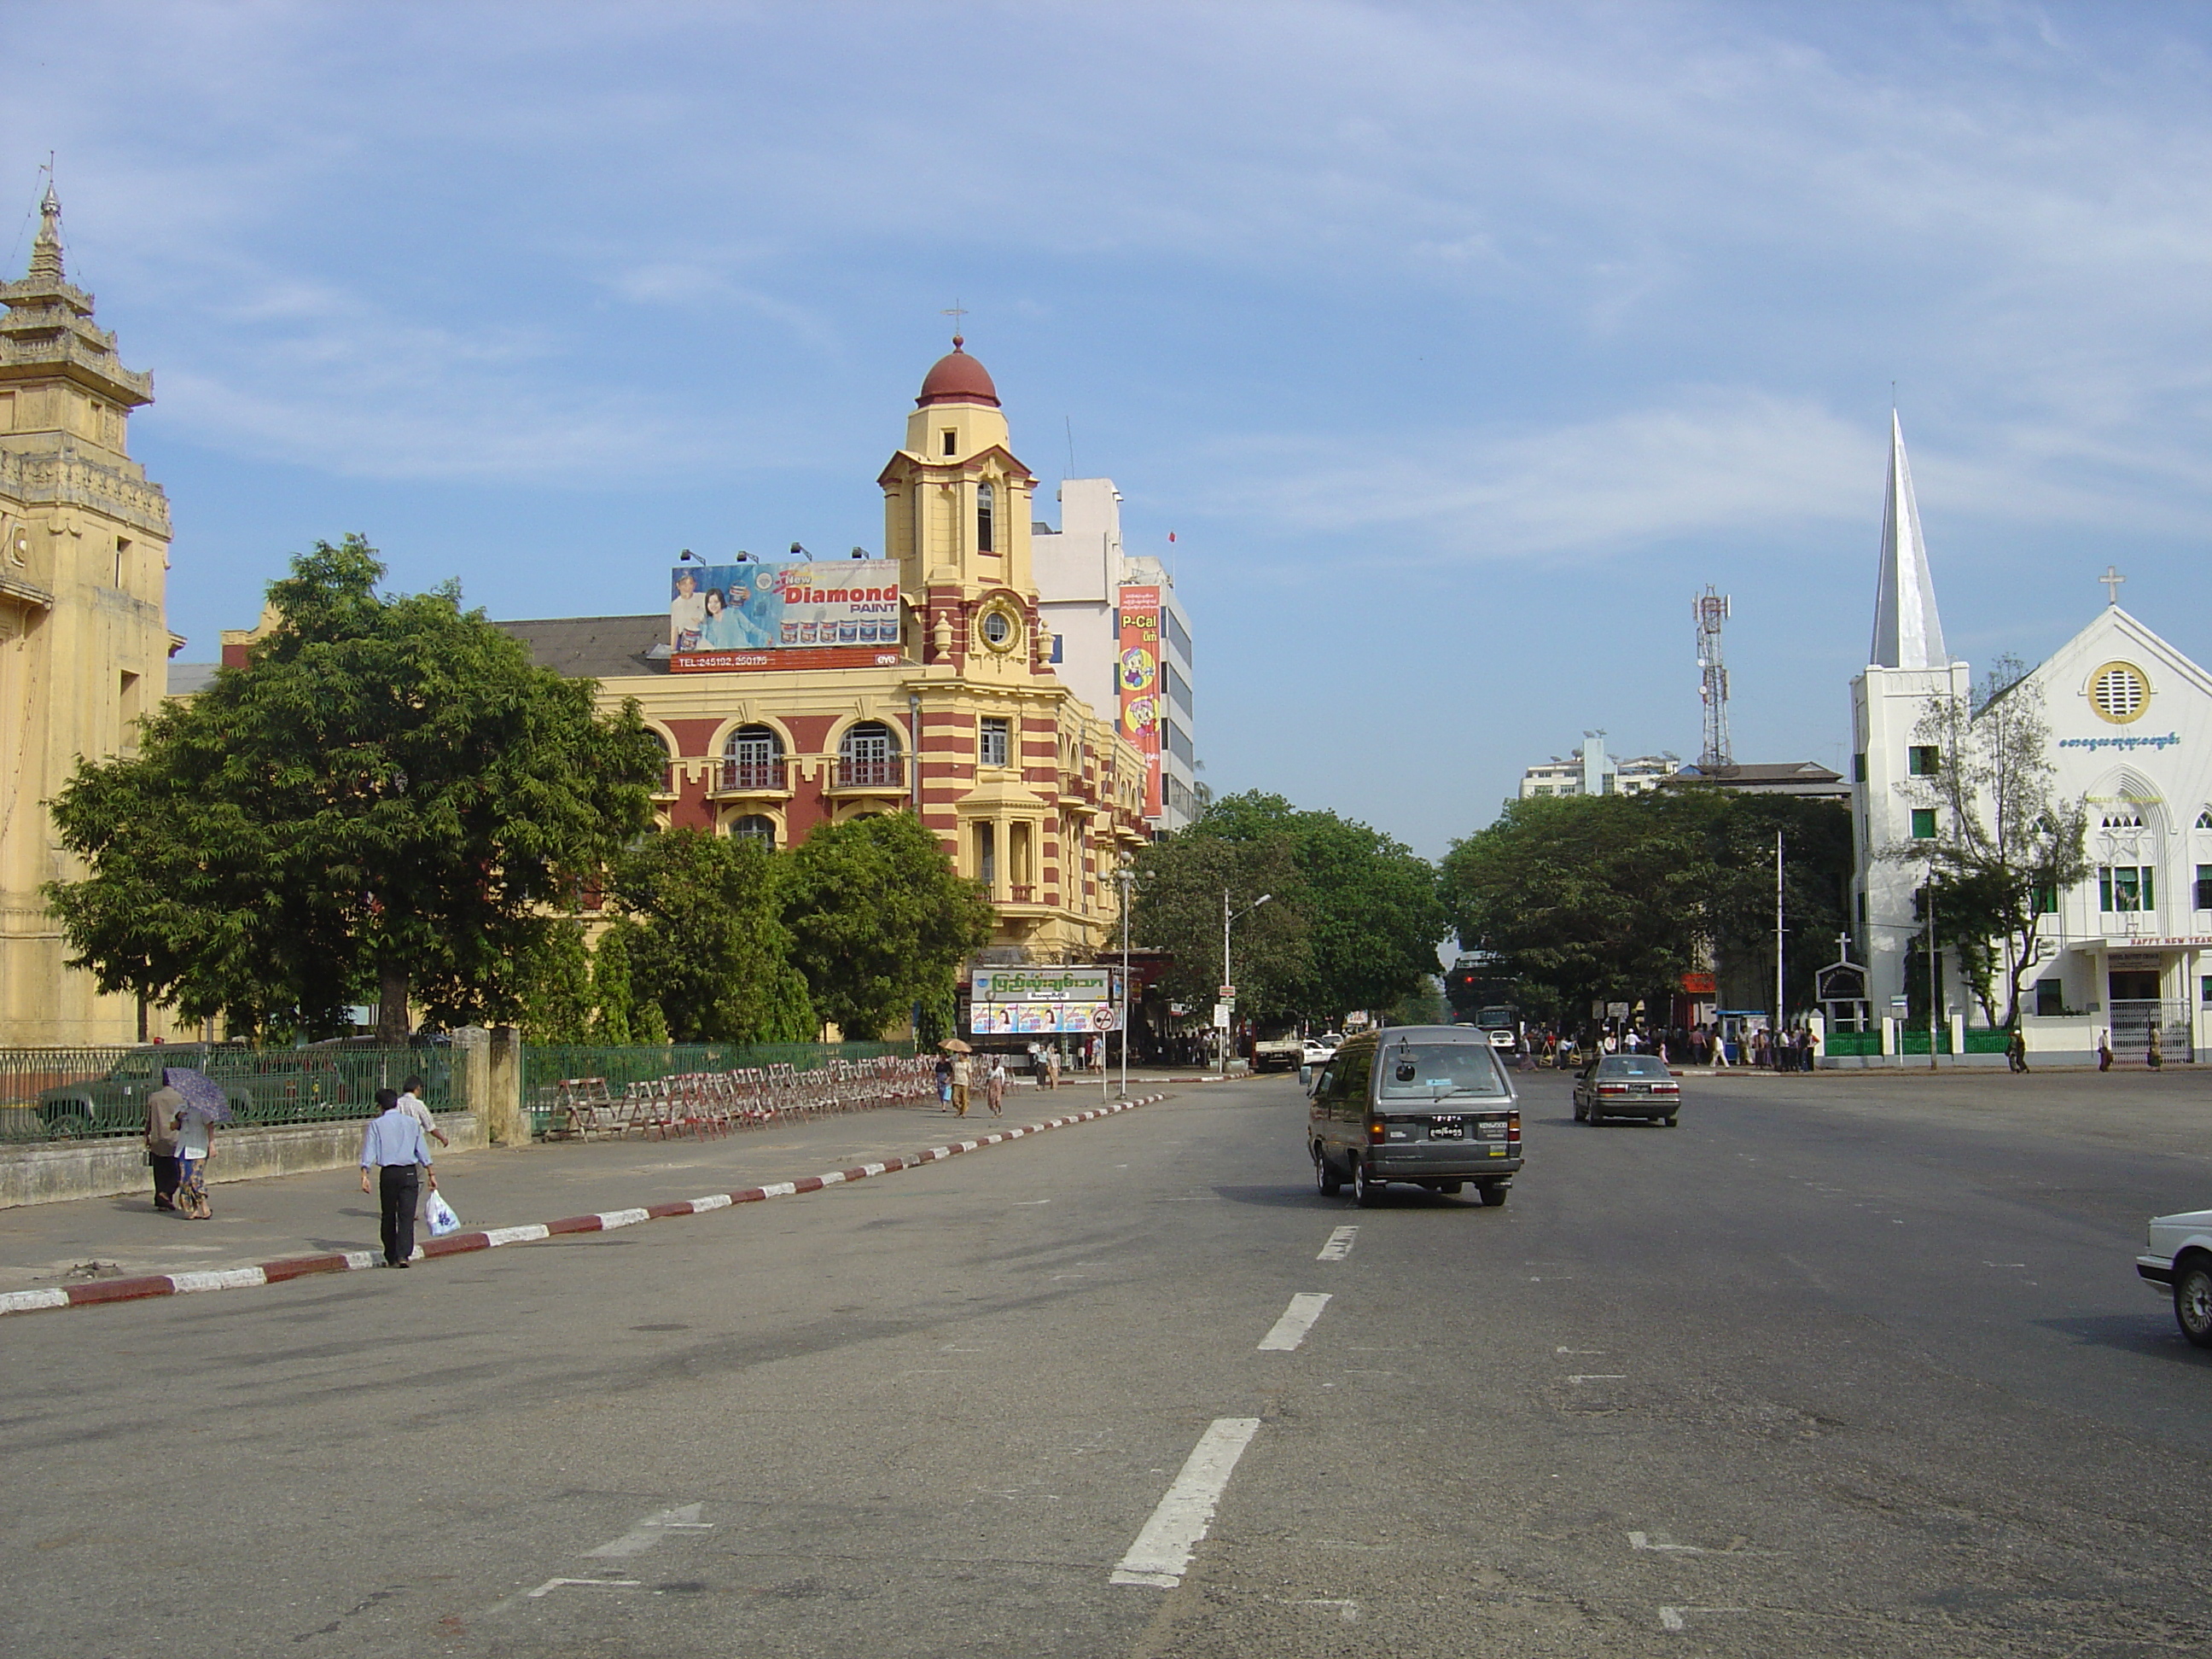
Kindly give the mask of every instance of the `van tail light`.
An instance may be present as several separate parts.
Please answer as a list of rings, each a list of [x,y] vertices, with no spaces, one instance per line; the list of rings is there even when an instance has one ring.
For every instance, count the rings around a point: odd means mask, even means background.
[[[1370,1140],[1379,1142],[1385,1139],[1385,1129],[1384,1121],[1380,1116],[1370,1118],[1367,1127]]]
[[[1522,1121],[1520,1113],[1516,1110],[1509,1113],[1507,1119],[1507,1139],[1510,1143],[1518,1142],[1522,1138]]]

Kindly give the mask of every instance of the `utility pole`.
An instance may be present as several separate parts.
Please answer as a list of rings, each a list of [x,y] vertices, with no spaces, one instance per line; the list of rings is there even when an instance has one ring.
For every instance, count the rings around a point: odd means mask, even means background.
[[[1120,1018],[1121,1039],[1121,1100],[1128,1100],[1128,1072],[1130,1028],[1130,1008],[1131,908],[1134,872],[1125,860],[1117,874],[1121,896],[1122,969]]]
[[[1782,1033],[1786,1018],[1784,986],[1784,834],[1778,829],[1776,838],[1775,877],[1775,939],[1777,952],[1775,1032],[1778,1039]]]
[[[1271,901],[1272,894],[1264,894],[1244,909],[1232,916],[1230,890],[1224,889],[1223,954],[1222,988],[1225,990],[1234,985],[1231,974],[1231,928],[1233,921],[1249,915]],[[1221,1045],[1221,1076],[1225,1080],[1229,1073],[1231,1041],[1235,1027],[1235,1014],[1233,1006],[1229,1012],[1230,1024],[1224,1031]]]

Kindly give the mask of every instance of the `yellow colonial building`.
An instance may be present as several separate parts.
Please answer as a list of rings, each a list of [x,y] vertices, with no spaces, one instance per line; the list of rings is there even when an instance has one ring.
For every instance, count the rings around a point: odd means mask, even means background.
[[[1057,678],[1030,562],[1032,474],[1016,456],[993,379],[958,338],[925,377],[901,446],[878,478],[884,500],[884,558],[775,568],[780,616],[796,614],[798,598],[846,603],[847,588],[826,586],[848,568],[859,629],[809,623],[732,648],[714,649],[713,617],[738,618],[746,595],[769,588],[770,566],[697,561],[698,580],[679,565],[670,612],[501,623],[544,666],[597,679],[608,706],[633,697],[669,750],[661,821],[790,846],[818,825],[872,813],[911,810],[940,838],[961,872],[981,883],[997,915],[996,956],[1042,963],[1091,959],[1108,945],[1120,911],[1115,874],[1125,855],[1151,837],[1145,818],[1147,757],[1117,732],[1113,711],[1093,710]],[[227,655],[246,638],[226,635]]]
[[[152,400],[152,377],[124,368],[112,335],[94,324],[94,297],[66,281],[57,198],[47,190],[27,276],[0,288],[0,1046],[130,1042],[145,1032],[145,1018],[133,1000],[98,994],[90,975],[65,968],[66,946],[39,892],[45,882],[80,873],[58,845],[46,804],[67,781],[80,759],[131,751],[137,720],[166,695],[167,658],[179,643],[165,625],[164,593],[171,530],[166,496],[127,453],[128,416]]]

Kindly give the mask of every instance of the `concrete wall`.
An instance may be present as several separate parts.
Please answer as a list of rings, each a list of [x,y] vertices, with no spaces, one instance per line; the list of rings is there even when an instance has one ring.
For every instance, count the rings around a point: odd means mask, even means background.
[[[151,1179],[141,1140],[129,1138],[0,1147],[0,1208],[151,1190]],[[206,1174],[211,1184],[352,1166],[357,1163],[365,1119],[326,1123],[218,1131]],[[480,1148],[486,1143],[481,1121],[474,1112],[438,1114],[438,1124],[457,1151]]]

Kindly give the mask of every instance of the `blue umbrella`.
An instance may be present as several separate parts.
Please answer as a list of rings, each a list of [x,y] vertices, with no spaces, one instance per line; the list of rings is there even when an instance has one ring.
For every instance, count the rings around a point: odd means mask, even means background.
[[[183,1067],[170,1067],[163,1069],[163,1085],[177,1090],[184,1097],[186,1106],[212,1125],[231,1122],[232,1110],[222,1087],[198,1069]]]

